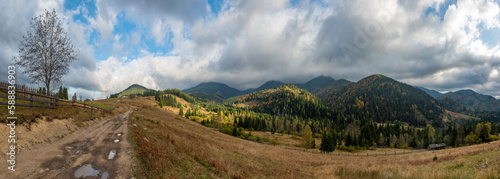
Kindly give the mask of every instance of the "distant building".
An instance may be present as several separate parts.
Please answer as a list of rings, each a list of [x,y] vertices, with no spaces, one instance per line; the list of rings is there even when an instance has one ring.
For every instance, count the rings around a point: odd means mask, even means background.
[[[428,146],[428,150],[436,150],[445,149],[445,144],[443,143],[439,143],[441,144],[431,144]]]

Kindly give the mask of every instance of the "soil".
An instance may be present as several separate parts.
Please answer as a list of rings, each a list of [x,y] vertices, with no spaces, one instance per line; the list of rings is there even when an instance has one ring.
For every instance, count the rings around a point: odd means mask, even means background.
[[[111,118],[102,120],[90,126],[81,128],[59,140],[31,150],[21,150],[17,152],[15,171],[11,171],[7,169],[8,163],[4,161],[0,162],[0,178],[82,178],[131,178],[132,151],[132,147],[129,141],[128,120],[130,114],[133,110],[129,110],[124,113]]]

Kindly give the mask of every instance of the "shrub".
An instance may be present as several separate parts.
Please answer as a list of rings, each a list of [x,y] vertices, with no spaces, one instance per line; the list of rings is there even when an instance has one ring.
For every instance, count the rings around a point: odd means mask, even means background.
[[[481,143],[481,139],[474,134],[475,133],[470,132],[470,134],[466,136],[465,141],[467,143],[472,144],[477,143]]]
[[[263,138],[262,137],[257,135],[252,135],[254,136],[251,136],[247,139],[255,142],[263,143],[261,142],[263,142]]]
[[[298,136],[294,135],[290,137],[293,139],[296,140],[300,140],[302,139]]]
[[[433,161],[439,160],[438,159],[438,157],[436,155],[433,157]]]
[[[232,131],[233,131],[232,127],[225,127],[221,129],[220,132],[230,135],[232,135]]]
[[[241,133],[238,137],[244,139],[248,139],[251,135],[252,134],[242,132]]]
[[[352,146],[347,147],[343,145],[337,148],[340,150],[342,150],[350,152],[355,152],[356,150],[356,148]]]
[[[500,140],[500,137],[496,135],[490,135],[490,139],[491,141]]]

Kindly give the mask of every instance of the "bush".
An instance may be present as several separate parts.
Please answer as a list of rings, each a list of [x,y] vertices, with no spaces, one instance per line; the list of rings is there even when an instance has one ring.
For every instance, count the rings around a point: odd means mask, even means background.
[[[500,137],[496,135],[490,135],[490,139],[491,141],[500,140]]]
[[[343,145],[337,148],[340,150],[342,150],[350,152],[355,152],[356,150],[356,148],[352,146],[347,147]]]
[[[230,135],[232,135],[232,131],[233,131],[232,127],[225,127],[221,129],[220,132]]]
[[[263,142],[263,138],[262,137],[257,135],[252,135],[254,136],[251,136],[247,139],[255,142],[263,143],[261,142]]]
[[[433,161],[439,160],[438,159],[438,157],[436,155],[433,157]]]
[[[358,146],[353,147],[356,149],[354,150],[366,150],[366,148]]]
[[[269,138],[263,137],[263,142],[270,142],[271,140]]]
[[[237,137],[244,139],[248,139],[251,135],[251,134],[243,132],[241,132],[241,134]]]
[[[467,143],[472,144],[477,143],[481,143],[481,139],[474,134],[475,133],[470,132],[470,134],[466,136],[465,141]]]
[[[298,136],[294,135],[290,137],[293,139],[296,140],[300,140],[302,139]]]

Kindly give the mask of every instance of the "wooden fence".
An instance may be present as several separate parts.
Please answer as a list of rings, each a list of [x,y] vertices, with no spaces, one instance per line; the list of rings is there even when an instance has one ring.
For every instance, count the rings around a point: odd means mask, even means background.
[[[75,101],[71,101],[60,99],[57,97],[55,97],[55,94],[50,92],[48,95],[38,93],[39,89],[16,84],[14,85],[15,89],[15,99],[16,101],[15,106],[21,106],[30,107],[30,111],[34,107],[56,109],[60,106],[67,106],[84,108],[104,112],[106,112],[106,109],[101,108],[84,103],[82,104]],[[0,81],[0,91],[8,92],[8,88],[9,84]],[[0,98],[4,98],[8,99],[8,95],[0,94]],[[28,104],[22,103],[18,103],[18,101],[26,101],[30,103]],[[8,102],[0,102],[0,105],[8,105]],[[40,104],[33,104],[33,102],[42,103]]]

